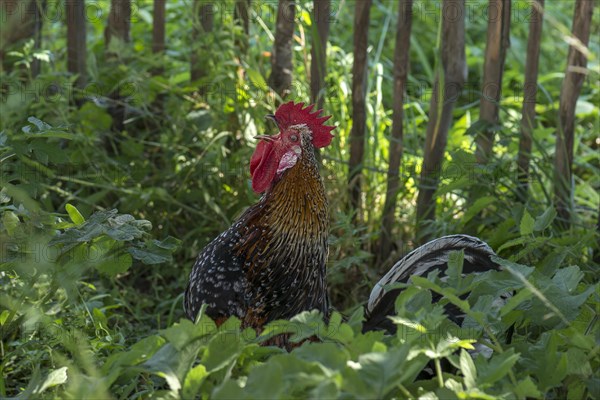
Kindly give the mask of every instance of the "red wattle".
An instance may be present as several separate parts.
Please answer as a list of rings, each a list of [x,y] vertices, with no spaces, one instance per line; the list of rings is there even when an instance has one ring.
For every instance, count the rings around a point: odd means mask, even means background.
[[[269,144],[262,140],[260,141],[259,141],[250,161],[250,172],[251,176],[253,176],[256,169],[259,165],[262,159]]]
[[[257,193],[261,193],[267,190],[274,178],[277,170],[278,163],[275,156],[274,147],[271,142],[266,142],[261,140],[258,145],[251,159],[250,165],[250,169],[252,180],[252,188]]]

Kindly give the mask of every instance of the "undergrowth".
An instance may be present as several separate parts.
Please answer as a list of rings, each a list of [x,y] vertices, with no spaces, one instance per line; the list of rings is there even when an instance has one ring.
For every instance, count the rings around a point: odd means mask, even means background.
[[[389,129],[391,125],[393,39],[397,2],[374,0],[371,31],[369,52],[368,123],[362,212],[357,222],[347,204],[347,161],[351,116],[352,20],[347,2],[334,3],[338,13],[331,26],[325,110],[337,126],[334,143],[322,152],[324,178],[332,213],[328,278],[331,299],[338,310],[326,325],[316,313],[302,313],[290,321],[275,321],[258,334],[232,319],[218,328],[202,314],[194,324],[183,317],[182,295],[193,260],[199,251],[257,198],[249,185],[248,164],[256,134],[270,132],[263,116],[273,112],[277,98],[268,88],[270,38],[275,8],[267,1],[254,10],[247,54],[235,48],[242,29],[216,29],[206,43],[212,57],[210,73],[200,82],[189,82],[189,11],[184,1],[168,3],[168,56],[151,55],[151,2],[140,2],[132,29],[133,43],[117,52],[118,71],[106,64],[103,42],[104,19],[90,20],[89,37],[91,85],[80,108],[72,104],[74,78],[66,75],[62,20],[49,23],[44,29],[45,49],[36,55],[27,42],[8,55],[13,71],[2,71],[2,118],[0,122],[0,397],[39,398],[444,398],[598,398],[600,389],[598,250],[597,222],[599,177],[598,139],[600,90],[597,57],[589,60],[590,73],[578,102],[572,201],[573,224],[567,231],[558,226],[552,202],[554,137],[559,96],[568,46],[562,35],[570,24],[571,2],[550,2],[541,53],[538,103],[529,200],[524,204],[517,200],[515,160],[518,144],[527,20],[519,17],[530,3],[514,2],[515,14],[504,82],[501,118],[492,162],[483,168],[475,163],[474,148],[486,20],[474,18],[467,20],[468,83],[457,107],[437,196],[437,220],[428,227],[434,235],[468,233],[483,238],[498,253],[501,270],[463,278],[461,255],[456,254],[444,278],[436,274],[414,279],[397,300],[396,335],[361,331],[362,308],[373,285],[399,257],[415,247],[414,211],[428,109],[437,27],[426,2],[414,2],[420,23],[413,24],[410,84],[406,95],[404,152],[393,255],[378,264],[372,255],[377,246],[385,189]],[[294,101],[309,99],[310,1],[299,1],[299,24],[294,41]],[[122,91],[128,118],[123,132],[112,132],[108,92]],[[42,73],[20,91],[4,90],[22,82],[33,56],[43,61]],[[260,343],[286,331],[299,346],[289,353]],[[468,316],[459,327],[443,311],[449,303]],[[505,292],[513,295],[505,305],[493,301]],[[598,42],[593,33],[590,48],[597,55]],[[232,28],[231,14],[218,23]],[[157,66],[169,72],[161,76],[152,75]]]

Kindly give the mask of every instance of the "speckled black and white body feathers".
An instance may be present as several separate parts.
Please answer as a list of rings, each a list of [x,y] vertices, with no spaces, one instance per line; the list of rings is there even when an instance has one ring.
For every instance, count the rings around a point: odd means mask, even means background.
[[[328,250],[327,238],[329,228],[328,205],[322,181],[315,158],[309,131],[302,130],[302,153],[297,163],[282,174],[256,205],[252,206],[228,229],[211,242],[199,255],[190,274],[190,281],[185,293],[184,306],[187,316],[194,320],[203,302],[207,304],[207,314],[216,321],[232,316],[240,318],[245,326],[257,328],[272,320],[289,318],[302,311],[316,309],[324,313],[329,309],[326,284],[325,267]]]

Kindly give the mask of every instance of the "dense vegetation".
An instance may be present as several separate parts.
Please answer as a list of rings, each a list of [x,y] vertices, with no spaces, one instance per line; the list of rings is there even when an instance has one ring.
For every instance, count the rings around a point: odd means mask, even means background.
[[[167,4],[167,52],[161,57],[151,53],[152,2],[135,2],[130,45],[113,41],[110,54],[104,48],[104,31],[110,3],[98,2],[98,18],[88,18],[88,81],[83,104],[71,101],[80,95],[66,69],[64,15],[44,21],[43,48],[35,50],[30,40],[19,44],[4,59],[12,68],[3,70],[0,133],[0,335],[0,397],[87,398],[290,398],[390,398],[599,398],[600,378],[598,247],[600,93],[598,12],[594,17],[588,73],[577,107],[572,225],[558,224],[552,200],[554,143],[560,88],[565,69],[573,3],[547,1],[540,64],[530,196],[526,204],[517,200],[515,159],[517,152],[530,2],[514,1],[511,42],[505,66],[501,112],[493,160],[483,167],[475,161],[474,144],[487,20],[481,16],[486,2],[472,3],[466,31],[468,80],[455,110],[437,197],[437,220],[427,229],[436,236],[461,232],[480,236],[497,251],[503,270],[462,278],[460,253],[449,266],[450,279],[416,278],[397,300],[396,336],[360,332],[361,306],[374,283],[401,254],[414,247],[416,193],[434,71],[439,22],[429,1],[415,2],[409,85],[405,99],[403,178],[395,225],[396,250],[388,260],[374,260],[385,190],[392,97],[393,32],[398,2],[378,0],[371,11],[365,181],[361,192],[366,206],[357,220],[348,204],[347,183],[348,136],[351,128],[352,2],[334,2],[328,52],[325,109],[337,126],[335,142],[321,153],[332,224],[328,270],[332,302],[348,319],[335,313],[327,326],[316,313],[303,313],[289,322],[275,322],[258,337],[232,319],[218,329],[206,316],[193,323],[183,317],[182,295],[193,260],[202,248],[258,197],[250,189],[247,166],[257,135],[271,130],[264,119],[280,101],[267,87],[276,3],[266,1],[252,8],[248,52],[239,52],[244,30],[233,23],[228,1],[215,14],[215,29],[201,40],[208,76],[191,83],[189,68],[192,23],[187,0]],[[312,1],[298,1],[294,48],[294,79],[289,100],[308,101],[311,15]],[[283,330],[293,332],[297,341],[316,335],[323,342],[305,343],[290,353],[259,343]],[[116,91],[128,108],[124,129],[115,131],[110,111]],[[451,302],[468,316],[461,328],[445,317],[443,305]],[[493,350],[493,356],[468,356],[476,341]],[[30,66],[33,60],[42,60],[41,73],[33,78]],[[515,294],[502,306],[493,300],[507,291]],[[426,366],[435,377],[424,381],[418,374]],[[441,302],[432,302],[432,294],[445,295]],[[511,343],[504,335],[514,325]]]

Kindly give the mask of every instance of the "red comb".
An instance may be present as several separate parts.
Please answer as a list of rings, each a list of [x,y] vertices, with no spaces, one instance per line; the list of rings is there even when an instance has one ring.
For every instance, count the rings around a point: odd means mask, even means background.
[[[330,144],[333,137],[331,131],[336,127],[323,124],[332,116],[319,117],[321,110],[311,113],[315,105],[310,105],[303,109],[304,103],[294,104],[293,101],[284,104],[279,107],[274,115],[280,130],[284,130],[293,125],[302,124],[306,124],[311,131],[313,136],[312,143],[317,148],[327,147]]]

